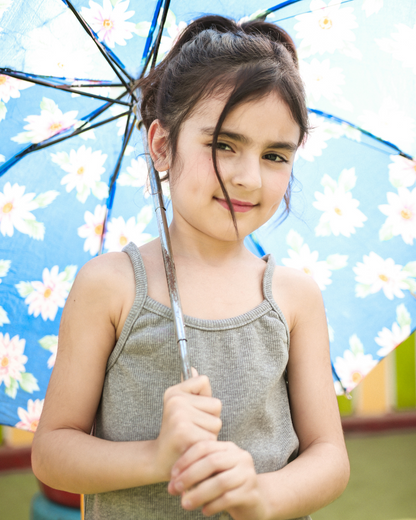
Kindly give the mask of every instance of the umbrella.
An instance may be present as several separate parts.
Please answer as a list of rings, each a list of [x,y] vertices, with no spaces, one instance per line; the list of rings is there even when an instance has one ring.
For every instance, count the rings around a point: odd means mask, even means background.
[[[308,142],[299,151],[294,171],[298,180],[293,187],[294,213],[279,226],[273,221],[246,240],[248,247],[258,254],[271,251],[279,262],[311,273],[323,291],[329,321],[335,384],[338,390],[350,390],[383,357],[410,334],[415,317],[416,267],[411,247],[416,236],[415,141],[416,110],[413,103],[416,66],[411,52],[415,31],[416,7],[409,1],[397,3],[385,0],[291,0],[272,6],[252,0],[206,2],[115,0],[3,0],[0,4],[0,130],[0,279],[0,423],[35,430],[58,345],[59,318],[78,268],[99,252],[118,251],[130,240],[139,245],[157,235],[141,139],[134,110],[138,95],[134,84],[145,68],[161,60],[185,25],[202,14],[213,13],[241,19],[258,16],[279,24],[290,33],[298,47],[301,69],[307,86],[313,131]]]

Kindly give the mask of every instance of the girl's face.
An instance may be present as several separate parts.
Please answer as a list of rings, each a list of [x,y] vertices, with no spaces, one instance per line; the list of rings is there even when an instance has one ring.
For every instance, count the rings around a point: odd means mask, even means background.
[[[299,126],[294,121],[288,108],[275,92],[266,97],[243,104],[230,113],[225,120],[218,138],[217,153],[218,168],[234,208],[239,234],[242,239],[268,221],[277,210],[287,188],[300,135]],[[178,138],[177,157],[174,165],[170,170],[172,205],[175,225],[223,241],[233,241],[237,239],[230,212],[214,171],[211,153],[212,134],[224,104],[224,99],[212,97],[201,102],[191,117],[184,122]]]

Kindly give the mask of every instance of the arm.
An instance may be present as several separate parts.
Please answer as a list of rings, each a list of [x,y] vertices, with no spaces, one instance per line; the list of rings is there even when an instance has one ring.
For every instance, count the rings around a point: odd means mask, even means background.
[[[55,488],[77,493],[97,493],[151,484],[168,480],[171,468],[179,456],[193,444],[204,439],[215,440],[221,427],[221,403],[213,397],[207,376],[199,376],[169,388],[165,393],[161,431],[156,440],[129,442],[115,442],[90,436],[91,429],[101,396],[107,361],[133,302],[135,282],[129,258],[125,253],[112,253],[93,259],[80,270],[66,303],[61,322],[57,359],[47,392],[43,413],[33,442],[32,455],[33,471],[41,481]]]
[[[299,457],[279,471],[256,475],[251,455],[233,443],[219,442],[206,442],[193,445],[177,462],[172,469],[178,472],[174,474],[167,490],[173,494],[180,494],[184,489],[188,490],[182,498],[183,508],[194,509],[203,504],[203,513],[210,515],[226,509],[235,520],[285,520],[307,515],[327,505],[340,495],[345,488],[349,477],[349,466],[332,379],[326,319],[321,294],[317,286],[310,277],[292,270],[286,270],[285,275],[275,277],[279,284],[274,294],[288,321],[291,332],[291,342],[288,368],[290,404],[293,422],[300,441]]]
[[[90,433],[101,395],[107,361],[116,341],[116,330],[123,310],[120,289],[126,289],[128,282],[134,284],[134,277],[125,278],[130,269],[128,256],[122,253],[101,256],[90,261],[79,272],[64,309],[59,334],[59,345],[57,357],[47,392],[43,413],[33,442],[32,463],[34,472],[39,479],[52,487],[78,493],[92,493],[145,484],[157,480],[152,459],[154,443],[150,441],[117,443],[91,437]]]
[[[258,475],[259,486],[268,510],[267,518],[279,520],[307,515],[329,504],[343,492],[349,480],[349,465],[333,383],[330,359],[327,323],[321,293],[314,281],[309,276],[295,272],[290,278],[290,287],[280,287],[279,291],[285,290],[289,303],[286,314],[291,330],[291,340],[288,370],[290,403],[293,423],[300,442],[299,457],[278,472]]]

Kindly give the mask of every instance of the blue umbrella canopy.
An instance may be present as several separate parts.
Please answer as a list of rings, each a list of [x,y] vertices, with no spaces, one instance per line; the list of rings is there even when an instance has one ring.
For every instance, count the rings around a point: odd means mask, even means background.
[[[373,0],[291,0],[273,6],[253,0],[194,2],[159,0],[0,0],[0,282],[0,423],[35,430],[58,346],[58,330],[62,309],[78,269],[98,252],[119,251],[131,240],[140,245],[158,235],[150,200],[146,166],[134,108],[138,95],[134,84],[147,67],[160,61],[189,22],[204,14],[221,14],[239,20],[258,16],[281,26],[294,38],[307,91],[312,130],[308,140],[298,151],[295,165],[291,215],[279,225],[278,217],[247,239],[247,246],[257,254],[273,253],[279,263],[311,274],[323,292],[328,317],[335,385],[338,392],[349,391],[385,356],[410,335],[416,319],[416,265],[413,243],[416,238],[416,133],[415,77],[416,7],[413,1]]]

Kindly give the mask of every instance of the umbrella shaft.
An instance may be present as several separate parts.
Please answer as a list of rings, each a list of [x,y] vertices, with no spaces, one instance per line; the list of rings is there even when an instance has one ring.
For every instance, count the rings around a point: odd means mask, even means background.
[[[179,349],[183,379],[186,380],[192,377],[191,365],[188,353],[184,321],[179,294],[178,286],[169,233],[166,215],[166,210],[164,205],[162,188],[158,172],[156,172],[147,147],[147,141],[144,126],[141,129],[149,175],[152,197],[155,210],[165,270],[173,317],[177,344]]]

